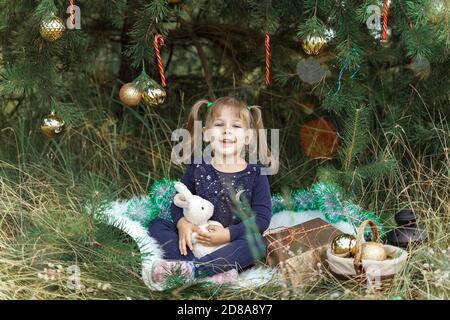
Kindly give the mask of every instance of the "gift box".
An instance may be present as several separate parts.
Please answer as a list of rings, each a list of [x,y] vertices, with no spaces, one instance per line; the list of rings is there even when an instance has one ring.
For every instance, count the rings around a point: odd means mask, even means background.
[[[266,264],[273,267],[277,265],[281,262],[300,254],[328,245],[336,236],[342,234],[342,232],[326,222],[319,218],[318,218],[287,228],[277,228],[267,230],[264,236],[267,248],[266,251]]]
[[[320,218],[318,218],[287,228],[277,228],[267,230],[264,236],[266,243],[266,264],[272,267],[279,266],[281,276],[293,286],[299,285],[305,277],[314,273],[323,265],[326,259],[326,251],[329,245],[336,236],[342,234],[342,232]]]

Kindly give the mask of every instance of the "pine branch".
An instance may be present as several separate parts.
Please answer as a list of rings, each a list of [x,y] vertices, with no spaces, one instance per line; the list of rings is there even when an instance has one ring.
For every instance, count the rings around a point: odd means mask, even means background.
[[[346,171],[353,165],[353,162],[357,155],[362,152],[365,147],[367,143],[367,139],[366,135],[368,134],[367,120],[368,112],[367,108],[363,107],[353,109],[354,113],[349,115],[344,132],[343,146],[339,151],[342,162],[343,170]]]
[[[209,70],[207,58],[203,49],[199,42],[197,37],[193,31],[192,26],[182,19],[180,18],[181,25],[188,30],[189,34],[194,46],[196,49],[201,62],[206,83],[207,83],[208,88],[208,92],[210,99],[215,100],[216,100],[216,97],[214,91],[211,74]]]

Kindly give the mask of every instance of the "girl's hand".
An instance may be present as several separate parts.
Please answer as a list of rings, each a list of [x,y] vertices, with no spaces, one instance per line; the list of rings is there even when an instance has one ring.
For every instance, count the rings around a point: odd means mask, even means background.
[[[198,232],[197,241],[202,244],[206,246],[216,246],[231,242],[230,241],[230,233],[228,228],[221,227],[221,226],[214,225],[210,225],[209,224],[208,229],[209,232],[204,232],[200,230],[195,232]]]
[[[201,232],[201,230],[196,226],[189,222],[183,217],[178,221],[177,226],[179,237],[179,248],[181,255],[187,255],[187,248],[188,246],[191,250],[193,249],[192,240],[192,233],[195,232]]]

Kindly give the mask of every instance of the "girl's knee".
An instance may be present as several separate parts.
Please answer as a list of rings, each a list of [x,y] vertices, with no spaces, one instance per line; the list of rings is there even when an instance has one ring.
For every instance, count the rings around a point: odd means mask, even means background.
[[[265,241],[262,235],[258,233],[250,233],[244,235],[240,238],[236,239],[236,241],[244,241],[249,244],[258,244],[258,247],[264,247],[265,250],[266,245]]]
[[[232,242],[236,242],[236,247],[240,249],[245,249],[250,256],[253,257],[254,262],[255,261],[260,260],[265,256],[266,250],[266,245],[264,240],[261,234],[252,234],[247,237],[239,238]]]

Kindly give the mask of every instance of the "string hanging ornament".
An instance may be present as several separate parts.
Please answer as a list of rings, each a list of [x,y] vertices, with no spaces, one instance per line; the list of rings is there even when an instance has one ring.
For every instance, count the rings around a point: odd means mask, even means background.
[[[349,53],[347,57],[345,58],[341,67],[340,70],[338,78],[337,87],[334,93],[328,93],[328,95],[338,95],[341,89],[342,84],[341,83],[344,73],[344,72],[353,70],[353,71],[349,77],[350,80],[352,80],[360,70],[360,66],[359,62],[360,60],[359,56],[360,56],[358,51],[354,48],[352,48]]]

